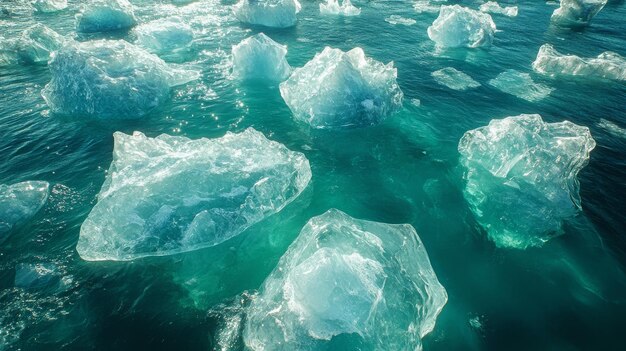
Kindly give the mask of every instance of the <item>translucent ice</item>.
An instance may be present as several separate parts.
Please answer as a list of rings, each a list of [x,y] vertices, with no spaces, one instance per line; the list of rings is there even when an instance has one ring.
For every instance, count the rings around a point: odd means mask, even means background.
[[[579,76],[593,78],[600,78],[618,80],[626,80],[626,59],[614,52],[608,52],[601,53],[597,58],[583,58],[573,55],[564,55],[556,51],[552,45],[548,44],[544,44],[539,50],[536,59],[533,63],[533,68],[536,72],[551,76],[563,75],[568,76]]]
[[[416,20],[409,18],[405,18],[401,16],[397,15],[392,15],[386,18],[385,17],[385,21],[393,25],[397,25],[399,24],[408,26],[416,24]]]
[[[247,38],[232,48],[233,62],[233,76],[243,79],[265,79],[275,81],[284,81],[289,75],[291,68],[285,58],[287,51],[287,47],[277,43],[262,33],[260,33],[251,37]]]
[[[49,60],[52,52],[58,49],[65,44],[65,39],[59,34],[42,24],[37,24],[30,27],[23,32],[20,37],[12,40],[6,40],[0,44],[0,65],[15,64],[21,63],[24,64],[46,64]]]
[[[431,75],[438,83],[447,87],[451,89],[456,90],[462,91],[481,86],[481,84],[476,81],[466,74],[451,67],[447,67],[433,72],[432,71]]]
[[[240,0],[234,7],[235,16],[242,22],[256,25],[260,25],[270,27],[284,28],[294,26],[297,21],[296,14],[300,11],[301,7],[300,3],[296,0]]]
[[[353,6],[350,0],[344,0],[340,6],[339,4],[339,0],[326,0],[326,3],[320,3],[320,13],[324,15],[333,15],[352,16],[356,16],[360,14],[361,10],[357,7]]]
[[[135,26],[137,22],[133,9],[133,5],[127,0],[92,0],[85,4],[82,8],[80,13],[76,16],[77,22],[77,31],[86,33],[97,32],[103,32],[120,30],[129,28]]]
[[[0,185],[0,243],[6,240],[14,228],[23,224],[36,214],[44,205],[49,195],[49,183],[42,181],[28,181],[6,186],[8,185]]]
[[[419,14],[424,13],[437,13],[439,12],[441,7],[441,3],[446,1],[430,0],[416,0],[413,5],[414,10]]]
[[[533,102],[541,100],[548,96],[554,89],[551,88],[543,84],[535,83],[528,73],[523,73],[510,69],[501,73],[495,78],[489,81],[489,84],[501,91],[505,93],[513,95],[528,101]]]
[[[458,5],[452,6],[442,6],[438,17],[427,30],[429,38],[434,41],[441,47],[468,47],[472,48],[491,45],[496,28],[496,26],[490,15]]]
[[[53,77],[41,93],[53,113],[115,119],[140,118],[169,97],[170,87],[181,84],[197,78],[197,73],[171,68],[159,58],[138,47],[124,41],[98,40],[69,45],[56,52],[49,65]]]
[[[46,288],[62,289],[64,285],[64,278],[60,273],[57,266],[52,263],[39,263],[35,264],[27,263],[17,264],[14,283],[16,287],[31,290]]]
[[[60,11],[68,7],[67,0],[35,0],[31,3],[37,12],[46,13],[50,13]]]
[[[327,47],[303,67],[295,69],[289,79],[280,85],[281,95],[293,113],[295,118],[309,124],[315,128],[358,127],[376,125],[401,107],[403,95],[396,81],[397,71],[392,62],[386,65],[367,57],[361,48],[356,48],[347,52]]]
[[[575,27],[586,26],[595,15],[607,4],[607,0],[560,0],[560,7],[554,11],[551,17],[552,23],[566,27]]]
[[[151,52],[158,55],[176,52],[189,46],[193,39],[193,32],[190,26],[185,23],[180,19],[175,17],[168,17],[139,25],[134,29],[137,39],[137,44]]]
[[[478,222],[485,230],[490,238],[498,247],[525,248],[531,246],[539,246],[561,232],[562,221],[575,215],[581,207],[577,174],[587,164],[591,150],[596,146],[587,127],[579,126],[568,121],[556,123],[545,123],[539,115],[521,115],[492,121],[486,126],[466,132],[459,142],[460,161],[465,168],[466,185],[463,193]]]
[[[138,132],[130,136],[116,131],[112,164],[98,197],[98,201],[82,225],[77,250],[84,260],[129,260],[141,257],[167,255],[217,245],[239,234],[250,226],[279,211],[300,194],[309,183],[311,172],[308,161],[303,154],[290,151],[283,145],[266,139],[262,133],[249,129],[237,134],[229,133],[218,139],[191,139],[166,135],[150,138]]]
[[[480,11],[487,13],[497,14],[501,14],[510,17],[516,17],[518,14],[518,6],[511,6],[503,7],[495,1],[488,1],[480,6]]]
[[[344,343],[360,345],[362,350],[421,350],[421,338],[433,330],[438,315],[447,301],[447,293],[436,277],[422,243],[412,226],[387,224],[355,219],[337,210],[332,209],[308,222],[262,286],[259,294],[253,298],[249,307],[243,335],[246,346],[252,350],[338,350],[349,349]]]

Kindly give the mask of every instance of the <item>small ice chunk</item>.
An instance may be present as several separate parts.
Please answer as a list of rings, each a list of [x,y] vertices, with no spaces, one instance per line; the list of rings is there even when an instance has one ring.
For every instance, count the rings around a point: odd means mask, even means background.
[[[121,30],[131,28],[137,24],[137,20],[134,14],[133,5],[127,0],[91,0],[82,7],[81,11],[76,17],[77,22],[76,27],[76,31],[85,33],[102,32]]]
[[[297,21],[296,14],[300,12],[301,6],[297,0],[240,0],[234,7],[234,14],[241,22],[256,25],[260,25],[268,27],[284,28],[294,26]]]
[[[473,48],[487,46],[491,45],[496,30],[496,26],[490,15],[457,5],[451,6],[442,6],[438,17],[427,30],[429,38],[435,42],[439,47],[468,47]]]
[[[476,81],[466,74],[451,67],[448,67],[432,72],[431,75],[439,84],[447,87],[451,89],[461,91],[479,87],[481,84]]]
[[[353,16],[357,16],[361,13],[360,9],[352,5],[351,0],[344,0],[340,6],[339,4],[339,0],[326,0],[326,3],[320,3],[320,13],[323,15],[330,15]]]
[[[408,26],[414,25],[416,22],[416,20],[408,18],[403,17],[398,15],[392,15],[386,18],[385,17],[385,21],[393,25],[399,25],[397,24]]]
[[[560,234],[563,220],[575,216],[581,207],[577,174],[588,163],[590,151],[596,146],[588,128],[565,121],[557,123],[545,123],[540,116],[535,114],[492,120],[489,125],[466,132],[459,142],[460,161],[465,169],[465,183],[464,195],[476,219],[496,246],[522,249],[533,246],[540,246],[554,236]]]
[[[38,23],[28,28],[17,39],[3,41],[0,50],[0,65],[17,64],[46,64],[49,60],[52,52],[57,50],[65,44],[65,39],[59,34],[42,24]]]
[[[46,13],[51,13],[61,11],[68,7],[67,0],[35,0],[31,2],[31,3],[37,12]]]
[[[437,13],[439,12],[442,5],[440,4],[434,4],[429,0],[416,0],[413,5],[414,10],[419,14],[424,13]],[[436,0],[434,1],[437,2]]]
[[[596,125],[600,128],[611,134],[616,137],[626,139],[626,128],[621,127],[613,122],[610,121],[603,118],[601,118],[599,122]]]
[[[564,55],[556,51],[552,45],[545,44],[539,49],[536,60],[532,64],[534,70],[539,73],[553,77],[558,75],[567,76],[579,76],[588,78],[621,80],[622,81],[626,80],[626,59],[616,53],[608,51],[600,54],[595,58],[583,58],[573,55]]]
[[[185,23],[180,18],[172,17],[157,20],[139,25],[134,29],[137,39],[137,44],[151,52],[160,55],[179,51],[188,47],[192,41],[194,36],[191,27]]]
[[[532,102],[540,101],[549,95],[554,89],[542,84],[534,82],[529,73],[522,73],[512,69],[510,69],[501,73],[495,78],[489,81],[490,85],[505,93],[513,95],[525,100]]]
[[[286,60],[287,47],[274,41],[263,33],[259,33],[244,40],[238,44],[232,47],[233,63],[233,75],[238,78],[243,79],[258,79],[276,81],[284,81],[290,74],[291,68]]]
[[[504,15],[508,17],[516,17],[518,14],[518,6],[511,6],[503,7],[495,1],[488,1],[480,6],[480,11],[482,12],[494,14],[500,14]]]
[[[31,290],[54,287],[59,288],[63,285],[63,277],[59,272],[57,265],[50,263],[41,263],[35,264],[27,263],[17,264],[14,283],[15,287]]]
[[[32,218],[43,206],[49,197],[50,187],[49,183],[42,181],[27,181],[10,185],[4,185],[0,184],[0,243],[4,242],[8,237],[13,229],[23,224]]]
[[[280,93],[296,119],[307,123],[315,128],[361,127],[379,124],[388,116],[401,108],[403,95],[396,81],[397,71],[392,62],[386,65],[367,57],[361,48],[355,48],[347,52],[327,47],[303,67],[295,69],[289,79],[280,84]]]
[[[413,227],[406,224],[388,224],[355,219],[338,210],[333,209],[309,220],[262,286],[258,295],[253,297],[248,308],[243,334],[244,344],[253,351],[345,349],[337,346],[337,336],[365,350],[421,350],[421,339],[433,330],[437,317],[447,301],[447,293],[436,277],[425,249]]]
[[[298,196],[307,186],[311,178],[309,163],[303,154],[291,151],[281,144],[267,139],[263,134],[251,128],[236,134],[228,132],[225,136],[215,139],[192,139],[164,134],[152,139],[137,131],[131,136],[117,131],[114,135],[113,160],[95,205],[81,227],[77,250],[84,260],[130,260],[142,257],[167,255],[190,251],[219,244],[241,233],[250,226],[279,211]]]
[[[173,69],[158,57],[140,48],[125,41],[98,40],[68,45],[56,52],[49,65],[53,77],[43,90],[42,95],[53,113],[101,118],[126,119],[139,118],[169,98],[170,87],[185,83],[198,77],[198,73],[177,69]]]
[[[592,18],[607,4],[607,0],[560,0],[560,7],[554,11],[551,17],[551,22],[559,26],[566,27],[582,27],[588,25]]]

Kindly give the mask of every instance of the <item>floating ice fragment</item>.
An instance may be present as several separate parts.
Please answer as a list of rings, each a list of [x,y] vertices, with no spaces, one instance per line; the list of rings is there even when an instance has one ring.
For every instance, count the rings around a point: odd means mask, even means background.
[[[489,81],[489,84],[505,93],[510,94],[531,102],[535,102],[543,99],[549,95],[554,89],[542,84],[536,83],[532,80],[531,76],[527,73],[523,73],[510,69],[501,73],[495,78]]]
[[[294,26],[297,21],[296,14],[300,11],[301,7],[300,3],[296,0],[240,0],[234,7],[235,16],[242,22],[255,25],[260,25],[269,27],[284,28]]]
[[[287,47],[277,43],[262,33],[260,33],[251,37],[247,38],[232,48],[233,62],[233,76],[243,79],[265,79],[275,81],[284,81],[289,75],[291,68],[285,58],[287,51]]]
[[[37,213],[44,205],[49,195],[49,183],[42,181],[27,181],[10,185],[4,185],[0,184],[0,244],[6,240],[13,229],[25,223]]]
[[[137,22],[133,9],[133,5],[127,0],[91,0],[82,7],[81,11],[76,17],[77,23],[76,27],[78,32],[88,33],[113,31],[125,29],[135,26]]]
[[[405,18],[401,16],[397,15],[392,15],[386,18],[385,17],[385,21],[393,25],[397,25],[399,24],[409,26],[416,24],[416,20],[408,18]]]
[[[53,77],[43,90],[42,94],[52,112],[61,114],[85,116],[97,118],[129,119],[141,117],[170,97],[170,87],[188,82],[197,78],[197,73],[169,67],[166,63],[156,56],[123,40],[116,41],[101,40],[71,44],[56,52],[49,65]]]
[[[601,118],[599,122],[596,125],[616,137],[626,139],[626,128],[621,127],[618,125],[610,121],[603,118]]]
[[[326,3],[320,3],[320,13],[324,15],[332,15],[353,16],[357,16],[361,13],[360,9],[352,5],[351,0],[344,0],[340,6],[339,4],[339,0],[326,0]]]
[[[551,22],[557,25],[565,27],[580,27],[588,25],[592,18],[607,4],[607,0],[560,0],[560,7],[554,11],[551,17]]]
[[[492,121],[486,126],[466,132],[459,142],[460,162],[465,168],[465,184],[464,195],[477,220],[497,247],[506,247],[523,249],[532,246],[540,246],[561,231],[562,221],[577,214],[581,207],[577,174],[587,164],[590,152],[596,145],[587,127],[579,126],[568,121],[553,123],[545,123],[539,115],[521,115]]]
[[[442,5],[440,4],[434,4],[429,0],[416,0],[413,6],[414,10],[419,14],[424,13],[435,13],[439,12]],[[435,2],[443,2],[441,1],[437,1],[435,0]]]
[[[440,11],[439,16],[427,30],[429,38],[434,41],[441,47],[468,47],[472,48],[486,46],[490,46],[492,42],[496,28],[496,26],[490,15],[458,5],[452,6],[442,6]]]
[[[63,10],[63,9],[67,8],[68,4],[67,5],[67,0],[35,0],[31,3],[37,12],[46,13],[51,13]]]
[[[295,69],[289,79],[280,84],[281,95],[293,113],[295,118],[317,128],[363,127],[379,124],[389,115],[401,108],[403,95],[396,81],[397,71],[392,62],[386,65],[367,57],[361,48],[356,48],[347,52],[327,47],[303,67]]]
[[[49,61],[51,53],[64,45],[65,39],[59,34],[42,24],[36,24],[26,29],[17,39],[3,41],[0,48],[0,66],[4,65],[21,63],[24,64],[45,64]]]
[[[433,330],[438,315],[447,301],[447,293],[436,277],[426,252],[415,230],[409,225],[395,225],[355,219],[338,210],[333,209],[310,220],[305,226],[264,283],[258,295],[254,296],[249,307],[243,335],[246,346],[252,350],[327,350],[342,349],[342,342],[357,343],[367,350],[421,350],[421,338]]]
[[[166,255],[190,251],[219,244],[239,234],[250,226],[279,211],[298,196],[308,184],[311,177],[309,163],[303,154],[289,150],[283,145],[267,139],[263,134],[252,129],[236,134],[230,132],[218,139],[191,139],[166,135],[150,138],[139,132],[127,135],[116,131],[112,163],[95,205],[81,227],[77,250],[84,260],[130,260],[141,257]]]
[[[482,12],[496,14],[500,14],[504,15],[508,17],[516,17],[518,14],[518,6],[511,6],[503,7],[495,1],[488,1],[480,6],[480,11]]]
[[[188,47],[193,39],[193,32],[190,26],[184,23],[181,19],[174,17],[168,17],[139,25],[134,30],[137,37],[137,44],[141,46],[149,51],[158,55],[175,52]]]
[[[46,288],[62,289],[65,284],[64,280],[70,279],[69,277],[65,279],[59,271],[57,265],[50,263],[41,263],[33,264],[27,263],[17,264],[14,283],[16,287],[31,290]]]
[[[618,80],[626,80],[626,59],[616,53],[608,51],[600,54],[595,58],[583,58],[573,55],[564,55],[556,51],[552,45],[545,44],[539,49],[536,60],[532,64],[534,70],[539,73],[554,77],[558,75],[573,76],[579,76],[591,78],[600,78]]]
[[[456,90],[462,91],[481,86],[481,84],[476,81],[466,74],[451,67],[448,67],[432,72],[431,75],[438,83],[451,89]]]

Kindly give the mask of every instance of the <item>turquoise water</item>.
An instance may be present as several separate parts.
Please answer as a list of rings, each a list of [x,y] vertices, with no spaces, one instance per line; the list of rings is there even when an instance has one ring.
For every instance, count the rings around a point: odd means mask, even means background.
[[[410,1],[354,1],[363,11],[356,17],[319,16],[319,2],[304,1],[294,28],[272,29],[241,25],[231,13],[232,2],[206,0],[176,8],[165,1],[132,1],[139,23],[175,14],[185,19],[195,32],[191,50],[175,60],[202,73],[199,80],[172,89],[171,99],[142,118],[130,121],[107,121],[51,114],[39,92],[51,78],[47,66],[19,65],[0,67],[0,183],[9,184],[29,180],[46,180],[53,185],[49,200],[40,213],[15,231],[0,247],[0,350],[50,350],[213,349],[224,316],[239,297],[258,289],[308,219],[335,207],[357,218],[390,223],[409,223],[416,228],[428,252],[433,268],[449,296],[433,332],[424,338],[424,350],[623,350],[626,309],[626,241],[624,237],[626,185],[626,136],[602,121],[626,128],[626,87],[625,82],[581,79],[550,79],[532,73],[531,65],[541,44],[551,43],[560,51],[590,58],[609,50],[626,56],[626,4],[613,0],[582,30],[558,29],[548,24],[554,5],[533,1],[520,1],[518,17],[492,16],[499,30],[490,49],[438,51],[425,33],[437,13],[416,13]],[[151,137],[161,134],[216,138],[228,131],[242,131],[250,126],[291,149],[306,154],[314,177],[305,192],[286,208],[220,246],[177,255],[139,259],[128,262],[86,262],[75,251],[81,224],[94,204],[112,159],[113,131],[140,131]],[[464,199],[457,143],[464,132],[487,124],[491,119],[537,112],[548,122],[567,120],[589,127],[597,145],[588,164],[579,175],[583,212],[565,224],[565,233],[541,247],[522,250],[497,249],[486,238]],[[393,60],[398,70],[398,83],[405,95],[404,108],[378,126],[353,130],[314,130],[294,120],[280,95],[277,84],[247,83],[229,79],[229,49],[246,37],[261,31],[288,48],[287,59],[292,67],[301,67],[327,45],[345,50],[360,46],[368,56],[385,63]],[[8,13],[0,14],[0,35],[9,39],[39,21],[63,35],[81,40],[119,37],[133,42],[133,33],[75,35],[74,18],[81,4],[69,0],[69,8],[53,15],[34,14],[24,1],[0,1]],[[13,286],[16,264],[54,262],[63,276],[72,276],[69,288],[61,292],[48,290],[30,291]],[[534,80],[556,89],[546,99],[532,103],[498,91],[486,82],[508,69],[531,73]],[[481,87],[465,91],[454,91],[436,83],[430,73],[449,66],[469,74]],[[383,20],[393,14],[417,20],[413,26],[392,25]],[[476,8],[478,3],[465,0],[462,4]],[[410,101],[420,99],[419,107]]]

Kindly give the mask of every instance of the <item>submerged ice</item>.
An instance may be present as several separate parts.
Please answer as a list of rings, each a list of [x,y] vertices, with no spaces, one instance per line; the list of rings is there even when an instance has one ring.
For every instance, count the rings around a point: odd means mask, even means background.
[[[555,10],[552,15],[551,18],[552,23],[565,27],[579,27],[588,25],[592,18],[607,4],[607,0],[560,0],[560,7]]]
[[[188,47],[193,39],[193,32],[190,26],[185,23],[182,19],[174,17],[157,20],[139,25],[134,30],[137,40],[137,44],[151,52],[159,55],[177,52]]]
[[[539,115],[521,115],[491,121],[489,125],[466,132],[460,140],[458,148],[461,155],[461,163],[465,169],[465,184],[464,195],[479,224],[483,227],[496,246],[522,249],[531,246],[539,246],[561,232],[562,221],[575,215],[581,207],[577,174],[587,164],[591,150],[596,146],[587,127],[582,127],[568,121],[556,123],[545,123]]]
[[[451,89],[461,91],[481,86],[482,85],[470,77],[470,76],[463,72],[459,71],[452,67],[448,67],[432,72],[431,75],[435,80],[438,83]]]
[[[141,257],[167,255],[217,245],[239,234],[250,226],[279,211],[301,193],[308,184],[311,177],[309,163],[303,154],[288,150],[284,145],[267,139],[263,134],[251,128],[236,134],[230,132],[218,139],[193,139],[166,135],[150,138],[138,132],[130,136],[116,131],[112,163],[95,205],[81,227],[77,250],[84,260],[129,260]]]
[[[263,33],[260,33],[251,37],[247,38],[232,48],[233,64],[233,75],[238,78],[243,79],[264,79],[272,81],[283,81],[290,75],[291,68],[286,60],[287,47],[277,43]]]
[[[268,27],[284,28],[294,26],[298,20],[296,14],[300,12],[301,6],[298,0],[240,0],[234,7],[235,16],[242,22],[255,25],[260,25]]]
[[[27,181],[10,185],[6,185],[0,184],[0,244],[5,241],[15,228],[25,223],[35,215],[43,206],[48,199],[50,184],[43,181]]]
[[[496,26],[489,14],[481,12],[457,5],[451,6],[442,6],[438,17],[427,30],[429,38],[435,42],[440,47],[468,47],[473,48],[491,45],[496,30]]]
[[[320,3],[320,13],[324,15],[334,15],[351,16],[355,16],[360,15],[361,11],[358,7],[353,6],[350,0],[343,0],[340,6],[339,0],[326,0],[326,3]]]
[[[197,73],[172,68],[159,58],[136,46],[121,40],[117,41],[99,40],[68,45],[60,49],[50,62],[51,80],[42,91],[42,95],[53,113],[103,118],[122,119],[139,118],[169,98],[170,88],[197,78]]]
[[[81,11],[76,17],[77,22],[76,26],[76,30],[83,33],[102,32],[121,30],[131,28],[137,24],[137,20],[134,14],[133,5],[127,0],[90,0],[82,7]]]
[[[37,12],[46,13],[51,13],[63,10],[68,7],[67,0],[36,0],[31,2],[31,3]]]
[[[359,344],[363,350],[421,350],[421,339],[433,330],[438,315],[447,301],[447,293],[438,280],[432,268],[426,251],[412,226],[387,224],[355,219],[340,211],[332,209],[308,222],[264,283],[258,295],[253,298],[249,307],[243,334],[245,345],[252,350],[333,350],[350,349],[349,345]]]
[[[534,82],[529,73],[523,73],[510,69],[501,73],[495,78],[489,81],[490,85],[505,93],[510,94],[531,102],[535,102],[543,99],[549,95],[554,89],[542,84]]]
[[[355,48],[347,52],[327,47],[301,68],[296,68],[288,80],[280,84],[281,95],[296,119],[304,122],[315,128],[365,127],[378,124],[402,106],[403,94],[396,81],[397,71],[392,62],[386,65],[366,56],[362,48]]]
[[[582,58],[575,55],[566,55],[559,53],[551,44],[544,44],[539,50],[535,61],[533,62],[532,67],[536,72],[550,76],[578,76],[598,79],[599,78],[626,81],[626,59],[618,54],[610,51],[602,53],[595,58]]]

